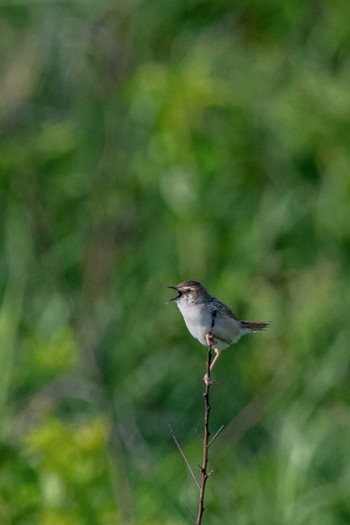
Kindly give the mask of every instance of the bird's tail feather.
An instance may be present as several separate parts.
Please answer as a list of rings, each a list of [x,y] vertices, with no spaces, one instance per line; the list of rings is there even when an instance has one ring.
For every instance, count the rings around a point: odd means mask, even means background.
[[[244,334],[258,331],[265,329],[269,324],[269,322],[265,321],[258,322],[252,321],[240,321],[241,325],[242,331]]]

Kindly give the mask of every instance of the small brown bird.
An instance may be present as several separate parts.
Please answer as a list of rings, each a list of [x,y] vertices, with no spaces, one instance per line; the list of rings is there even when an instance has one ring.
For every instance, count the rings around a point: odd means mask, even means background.
[[[199,341],[202,345],[212,346],[216,354],[210,366],[210,372],[220,356],[222,350],[235,343],[239,340],[241,336],[250,333],[264,329],[270,323],[265,321],[258,322],[252,321],[242,321],[238,320],[230,308],[216,298],[210,295],[204,287],[198,282],[191,280],[186,280],[175,286],[170,286],[169,288],[175,289],[179,294],[170,301],[175,301],[184,319],[186,325],[191,335]],[[205,384],[210,384],[214,381],[205,374],[204,378]]]

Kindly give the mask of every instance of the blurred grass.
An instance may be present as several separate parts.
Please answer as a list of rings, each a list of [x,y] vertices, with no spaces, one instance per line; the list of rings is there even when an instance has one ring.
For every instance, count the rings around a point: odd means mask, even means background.
[[[61,524],[179,525],[188,522],[196,504],[195,488],[168,433],[170,422],[192,465],[199,463],[200,443],[194,429],[202,428],[202,381],[205,353],[198,343],[190,338],[175,307],[163,305],[169,297],[166,287],[186,278],[200,279],[243,318],[272,319],[270,331],[245,339],[225,354],[215,373],[218,383],[213,392],[213,428],[226,427],[211,449],[213,475],[208,486],[207,524],[338,525],[349,523],[350,437],[348,323],[350,300],[349,158],[350,66],[349,3],[344,0],[312,2],[229,2],[140,0],[123,4],[107,0],[103,2],[7,2],[0,5],[0,222],[0,345],[0,403],[1,445],[0,520],[4,525]]]

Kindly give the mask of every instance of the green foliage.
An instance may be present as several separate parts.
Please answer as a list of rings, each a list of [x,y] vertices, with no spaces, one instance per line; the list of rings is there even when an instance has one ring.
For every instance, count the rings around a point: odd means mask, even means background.
[[[349,488],[350,465],[348,313],[350,306],[349,152],[350,72],[349,2],[342,0],[313,3],[277,0],[240,2],[198,0],[114,2],[108,1],[91,3],[5,3],[0,10],[0,85],[0,291],[0,403],[1,443],[0,522],[6,525],[69,525],[73,524],[174,525],[189,523],[196,506],[196,489],[168,433],[170,423],[191,464],[200,462],[201,445],[194,429],[201,431],[205,350],[189,336],[174,305],[163,304],[171,296],[165,288],[187,278],[201,280],[244,319],[272,319],[270,331],[245,338],[222,356],[215,370],[217,385],[212,390],[212,428],[226,427],[211,448],[211,476],[204,523],[248,525],[344,525],[350,521]]]

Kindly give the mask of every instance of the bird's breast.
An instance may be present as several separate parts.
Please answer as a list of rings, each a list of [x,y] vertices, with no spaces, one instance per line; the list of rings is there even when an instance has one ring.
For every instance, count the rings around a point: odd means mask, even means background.
[[[204,345],[206,345],[205,335],[209,332],[211,328],[212,318],[211,311],[208,305],[202,304],[204,305],[196,304],[192,305],[187,303],[183,303],[179,302],[178,305],[180,311],[184,319],[186,325],[191,335]]]

